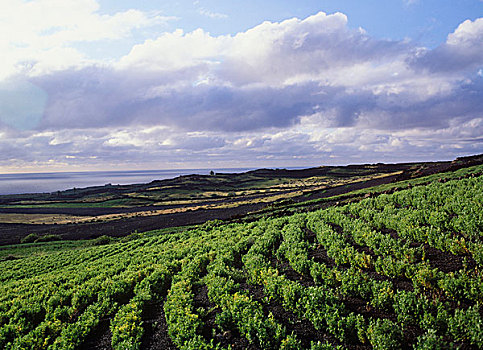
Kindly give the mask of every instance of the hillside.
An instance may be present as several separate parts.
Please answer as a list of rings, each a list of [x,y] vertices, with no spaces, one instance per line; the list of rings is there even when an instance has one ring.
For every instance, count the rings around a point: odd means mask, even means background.
[[[27,194],[0,196],[0,245],[19,243],[25,236],[34,233],[38,235],[55,235],[67,240],[95,238],[104,235],[119,237],[135,232],[198,224],[217,219],[235,221],[253,214],[277,211],[291,203],[302,203],[350,193],[362,189],[403,180],[415,179],[428,175],[462,168],[483,163],[483,155],[459,158],[451,162],[413,163],[397,164],[368,164],[333,167],[329,166],[296,170],[274,169],[263,169],[237,174],[217,174],[213,176],[191,175],[144,184],[122,185],[110,185],[73,189],[50,193]]]
[[[25,244],[5,247],[0,252],[0,347],[7,349],[199,349],[222,348],[245,349],[412,349],[460,348],[474,349],[483,348],[483,240],[483,165],[464,167],[455,163],[439,165],[450,172],[442,173],[422,167],[391,175],[399,177],[375,186],[334,192],[324,196],[319,192],[303,196],[304,200],[287,200],[273,204],[234,222],[210,221],[197,226],[136,233],[118,239],[103,237],[93,240]]]

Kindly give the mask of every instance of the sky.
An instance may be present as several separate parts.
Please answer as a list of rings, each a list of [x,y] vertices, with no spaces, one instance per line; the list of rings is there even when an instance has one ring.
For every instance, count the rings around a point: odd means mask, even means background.
[[[298,0],[235,1],[231,0],[158,1],[106,0],[0,0],[0,173],[23,172],[248,167],[285,167],[387,162],[450,160],[460,156],[483,153],[483,0]]]

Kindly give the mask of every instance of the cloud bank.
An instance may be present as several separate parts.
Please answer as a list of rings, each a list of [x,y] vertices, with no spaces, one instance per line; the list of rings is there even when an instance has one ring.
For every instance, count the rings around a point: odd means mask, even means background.
[[[132,47],[129,53],[118,60],[103,62],[87,59],[67,44],[75,40],[109,40],[128,35],[131,30],[166,19],[131,10],[109,16],[98,15],[95,1],[83,0],[83,13],[101,34],[94,38],[87,27],[76,26],[58,29],[38,22],[19,45],[32,55],[27,66],[13,56],[15,64],[3,72],[4,84],[0,84],[0,99],[7,94],[5,86],[20,86],[16,95],[43,101],[41,115],[18,102],[18,111],[32,111],[32,121],[12,122],[14,111],[0,111],[0,166],[25,168],[101,166],[124,163],[139,167],[264,166],[314,165],[332,163],[449,159],[459,155],[482,152],[483,118],[483,19],[462,22],[444,43],[431,50],[407,41],[380,40],[372,38],[362,30],[350,29],[346,15],[319,13],[304,19],[293,18],[282,22],[267,22],[232,36],[213,36],[201,29],[186,33],[181,30],[165,33]],[[46,45],[37,52],[32,41],[40,37]],[[57,62],[51,55],[63,57]]]

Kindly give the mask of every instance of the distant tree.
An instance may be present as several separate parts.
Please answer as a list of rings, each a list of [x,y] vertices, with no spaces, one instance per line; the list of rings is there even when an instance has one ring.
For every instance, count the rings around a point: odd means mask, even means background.
[[[216,175],[215,174],[215,173],[212,169],[210,172],[211,177],[212,176]]]

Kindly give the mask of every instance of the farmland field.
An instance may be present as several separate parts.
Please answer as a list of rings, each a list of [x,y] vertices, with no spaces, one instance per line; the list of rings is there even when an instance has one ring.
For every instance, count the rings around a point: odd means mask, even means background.
[[[296,203],[308,209],[319,200],[327,199],[331,201],[336,196],[360,196],[353,191],[371,188],[378,185],[386,184],[388,189],[397,181],[410,180],[416,183],[418,178],[447,171],[452,171],[483,163],[483,155],[459,158],[451,162],[349,165],[345,166],[327,166],[297,170],[275,169],[261,169],[238,174],[188,175],[166,180],[158,180],[145,184],[123,185],[110,185],[72,189],[49,193],[20,194],[0,196],[0,246],[18,243],[29,234],[57,236],[65,240],[91,239],[106,235],[120,237],[128,235],[132,232],[143,232],[160,229],[201,224],[209,220],[237,221],[240,217],[271,215],[276,208],[281,216],[280,209],[287,208],[292,211],[291,204]]]
[[[367,190],[366,194],[347,202],[339,201],[324,209],[309,210],[298,204],[286,207],[285,215],[261,215],[255,219],[233,223],[210,221],[191,228],[154,231],[117,238],[102,237],[90,241],[34,243],[4,247],[0,252],[0,348],[11,349],[311,349],[444,349],[449,348],[474,349],[483,348],[483,166],[479,165],[412,181]]]

